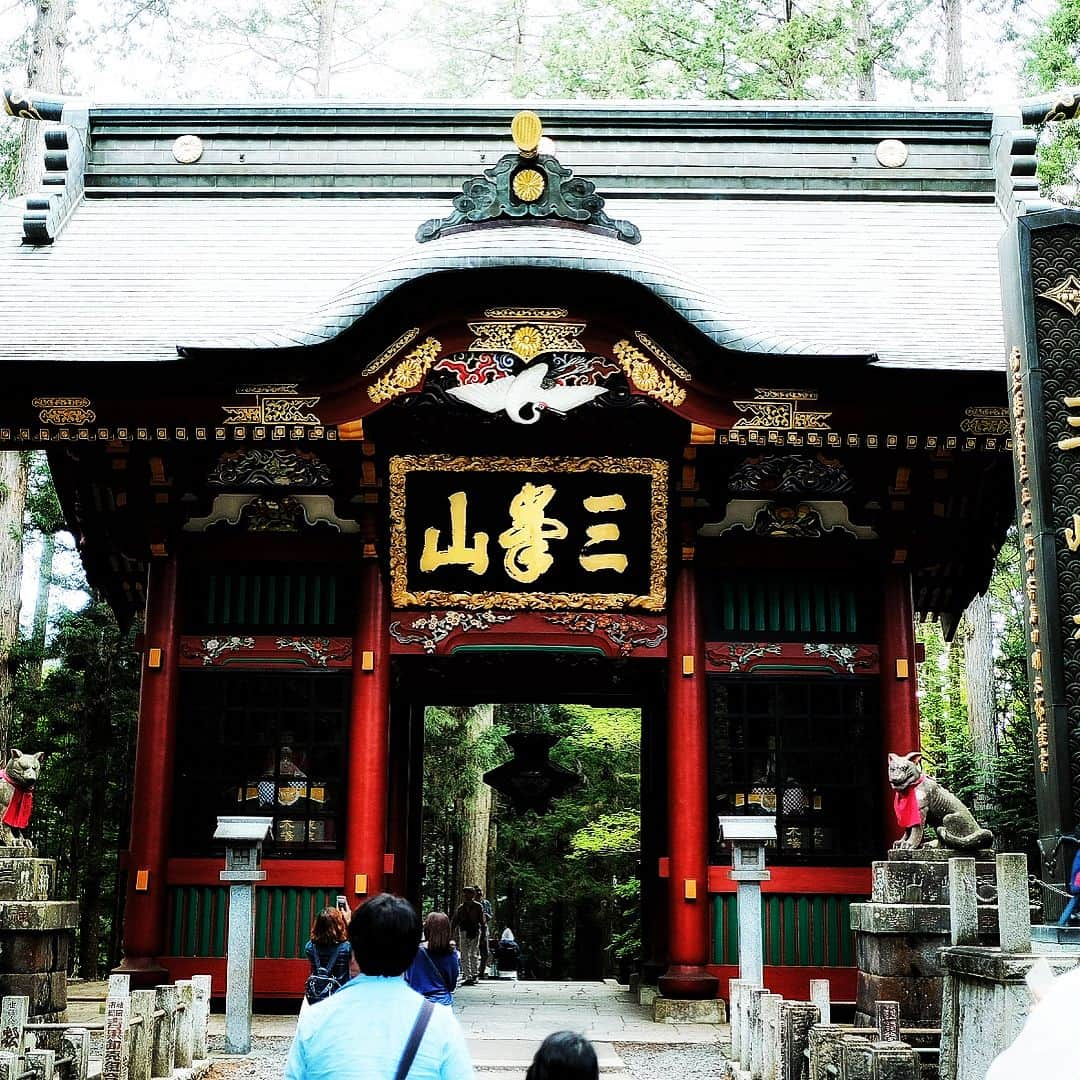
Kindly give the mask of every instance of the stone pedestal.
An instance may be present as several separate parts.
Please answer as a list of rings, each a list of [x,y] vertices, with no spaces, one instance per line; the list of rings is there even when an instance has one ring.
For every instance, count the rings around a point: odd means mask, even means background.
[[[30,999],[30,1016],[41,1023],[65,1019],[67,972],[72,932],[78,923],[78,903],[51,899],[56,877],[56,861],[38,858],[35,849],[0,847],[0,995],[24,995]]]
[[[872,900],[850,906],[858,972],[856,1000],[856,1026],[869,1026],[874,1022],[876,1001],[899,1002],[901,1028],[939,1027],[941,1018],[943,973],[937,956],[940,949],[950,945],[949,871],[948,860],[962,854],[975,858],[978,940],[995,943],[997,930],[995,857],[991,851],[959,852],[943,849],[921,849],[914,852],[893,850],[886,859],[872,864]]]

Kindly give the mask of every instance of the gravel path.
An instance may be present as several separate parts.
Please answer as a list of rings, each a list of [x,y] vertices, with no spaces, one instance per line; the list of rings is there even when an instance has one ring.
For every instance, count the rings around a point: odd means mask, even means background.
[[[614,1043],[614,1048],[627,1067],[633,1080],[655,1080],[656,1076],[677,1077],[681,1080],[713,1080],[719,1074],[720,1052],[718,1045],[693,1043],[665,1044]],[[238,1060],[215,1060],[206,1080],[280,1080],[290,1041],[286,1038],[268,1038],[255,1039],[252,1056]],[[515,1073],[505,1072],[506,1080],[517,1080]],[[212,1039],[211,1052],[220,1052],[221,1046],[214,1046]]]

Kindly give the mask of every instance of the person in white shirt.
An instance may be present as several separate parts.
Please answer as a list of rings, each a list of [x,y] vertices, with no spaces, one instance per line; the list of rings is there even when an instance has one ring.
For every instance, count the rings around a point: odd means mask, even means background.
[[[417,913],[405,899],[380,893],[354,911],[349,924],[349,938],[360,974],[326,1000],[309,1008],[299,1021],[284,1073],[285,1080],[399,1080],[407,1075],[410,1080],[472,1080],[473,1070],[461,1029],[450,1008],[436,1008],[405,983],[403,974],[416,954],[420,941],[420,922]]]

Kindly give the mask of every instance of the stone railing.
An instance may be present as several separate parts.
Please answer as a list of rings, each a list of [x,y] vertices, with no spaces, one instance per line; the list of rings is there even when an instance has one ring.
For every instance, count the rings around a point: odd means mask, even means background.
[[[982,1080],[995,1057],[1009,1046],[1022,1029],[1034,1001],[1025,979],[1034,964],[1044,960],[1056,976],[1080,966],[1080,945],[1060,940],[1056,928],[1042,936],[1046,940],[1034,942],[1031,915],[1027,861],[1024,854],[997,854],[997,911],[998,941],[995,947],[981,940],[975,864],[971,858],[954,857],[949,860],[951,945],[940,950],[940,961],[944,976],[940,1069],[941,1080]]]
[[[173,1077],[196,1078],[209,1070],[207,1035],[210,1006],[211,976],[201,976],[153,989],[130,991],[128,975],[113,975],[109,981],[104,1021],[84,1023],[30,1023],[28,997],[5,996],[0,1004],[0,1077],[9,1080],[82,1080],[99,1074],[103,1080],[148,1080]],[[98,1035],[101,1041],[100,1058],[91,1059],[92,1037]]]
[[[811,1001],[790,1001],[748,982],[733,979],[730,984],[730,1000],[732,1041],[728,1075],[736,1080],[822,1080],[920,1080],[920,1062],[916,1050],[899,1039],[899,1005],[895,1002],[878,1002],[875,1011],[876,1028],[832,1024],[828,981],[816,979],[812,984]]]

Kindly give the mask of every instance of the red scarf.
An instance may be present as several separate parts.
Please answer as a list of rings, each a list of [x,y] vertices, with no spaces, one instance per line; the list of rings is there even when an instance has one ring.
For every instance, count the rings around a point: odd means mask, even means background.
[[[916,790],[925,778],[925,774],[905,790],[894,790],[894,810],[899,827],[906,829],[921,824],[921,814],[919,809]]]
[[[22,830],[26,828],[30,820],[33,802],[32,792],[20,788],[9,776],[5,770],[0,769],[0,778],[10,784],[13,789],[11,800],[2,819],[3,824]]]

